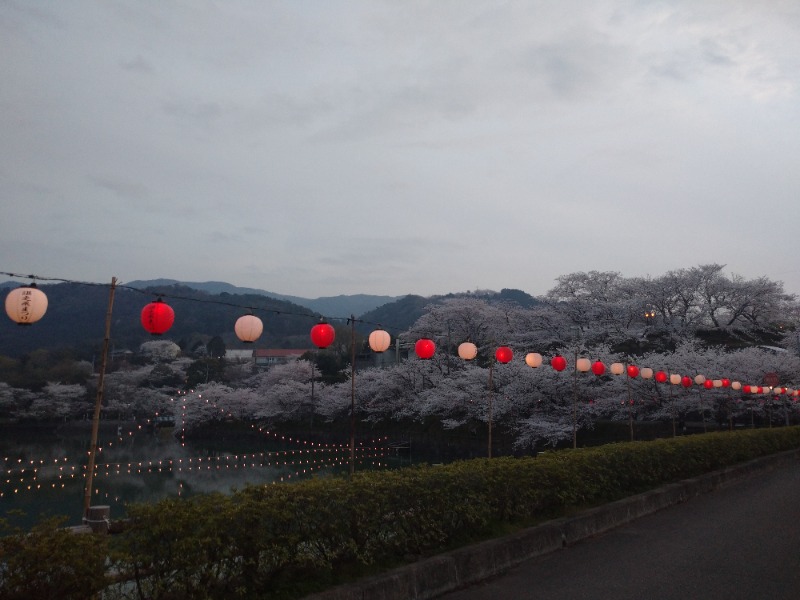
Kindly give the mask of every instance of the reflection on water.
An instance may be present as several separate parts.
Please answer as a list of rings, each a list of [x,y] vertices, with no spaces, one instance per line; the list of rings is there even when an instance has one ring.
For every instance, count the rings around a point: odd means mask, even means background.
[[[265,431],[254,430],[254,435],[194,443],[175,439],[171,430],[161,429],[149,432],[132,424],[104,430],[99,437],[92,505],[110,505],[112,519],[124,517],[127,504],[155,501],[167,497],[187,497],[193,494],[217,491],[226,492],[252,484],[266,484],[345,474],[349,468],[349,448],[342,444],[320,444],[271,434]],[[0,515],[15,525],[29,527],[44,516],[65,515],[69,525],[81,523],[89,434],[83,430],[67,434],[4,434],[0,440],[0,466],[3,470],[0,486]],[[396,468],[403,463],[383,440],[356,446],[356,469]],[[16,515],[17,510],[24,511],[24,516]]]

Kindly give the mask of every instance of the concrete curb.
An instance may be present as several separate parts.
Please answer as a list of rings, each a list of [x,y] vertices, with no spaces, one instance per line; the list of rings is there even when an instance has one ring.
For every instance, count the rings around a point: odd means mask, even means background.
[[[490,540],[429,558],[373,577],[308,596],[305,600],[426,600],[497,575],[529,559],[558,550],[673,505],[680,503],[746,477],[797,461],[800,457],[800,449],[760,458],[694,478],[682,481],[585,511],[575,516],[558,519],[501,538]]]

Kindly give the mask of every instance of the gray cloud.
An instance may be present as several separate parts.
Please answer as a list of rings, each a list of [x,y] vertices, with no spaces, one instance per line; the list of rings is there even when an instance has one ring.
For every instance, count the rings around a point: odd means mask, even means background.
[[[344,293],[431,294],[470,289],[512,287],[543,294],[559,275],[581,270],[615,270],[630,277],[709,262],[725,263],[734,274],[783,278],[789,291],[800,292],[796,258],[781,229],[799,219],[800,101],[800,11],[793,2],[637,2],[632,0],[544,3],[354,2],[316,5],[245,2],[173,4],[82,0],[76,3],[0,3],[0,29],[7,61],[0,62],[0,193],[5,209],[0,232],[7,270],[42,273],[83,280],[170,278],[212,280],[312,297]]]

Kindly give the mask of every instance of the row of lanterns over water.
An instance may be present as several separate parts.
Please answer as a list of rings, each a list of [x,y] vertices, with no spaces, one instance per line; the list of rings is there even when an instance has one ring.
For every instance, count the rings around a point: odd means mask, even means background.
[[[626,374],[631,378],[640,377],[647,380],[652,379],[659,383],[669,383],[687,388],[695,384],[702,386],[706,389],[725,388],[752,394],[784,394],[800,396],[800,390],[784,387],[744,385],[726,378],[709,380],[703,375],[697,374],[694,378],[658,371],[645,367],[641,369],[635,365],[616,362],[610,365],[608,369],[612,375]],[[45,314],[48,304],[47,296],[33,284],[12,290],[6,297],[5,306],[8,316],[19,325],[30,325],[40,320]],[[154,335],[161,335],[172,327],[175,317],[174,310],[160,298],[144,306],[141,315],[141,323],[145,330]],[[248,314],[238,318],[233,329],[243,343],[254,343],[263,333],[263,322],[256,315]],[[319,349],[324,349],[332,345],[335,340],[335,329],[328,323],[321,321],[311,328],[310,335],[312,343]],[[391,335],[383,329],[376,329],[369,334],[368,342],[371,349],[379,353],[387,350],[391,342]],[[590,372],[599,377],[606,373],[606,365],[599,360],[592,362],[587,358],[577,358],[575,368],[579,372]],[[415,343],[414,350],[419,359],[428,360],[434,356],[436,348],[435,342],[428,338],[421,338]],[[477,358],[478,348],[473,342],[463,342],[458,347],[458,357],[468,361]],[[497,363],[508,364],[513,358],[513,350],[507,346],[499,346],[494,353]],[[544,362],[540,353],[530,352],[525,357],[525,363],[532,368],[538,368]],[[567,361],[562,355],[555,355],[549,363],[553,369],[560,372],[566,369]]]

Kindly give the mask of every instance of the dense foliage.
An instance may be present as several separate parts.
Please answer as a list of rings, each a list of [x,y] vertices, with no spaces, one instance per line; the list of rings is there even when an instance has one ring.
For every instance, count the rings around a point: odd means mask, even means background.
[[[761,385],[770,373],[785,387],[797,387],[799,366],[796,301],[775,281],[724,276],[721,265],[707,265],[670,272],[654,279],[625,278],[617,273],[575,273],[559,278],[556,287],[537,300],[518,290],[483,291],[425,299],[409,296],[395,306],[421,313],[404,332],[394,332],[394,346],[381,356],[369,352],[364,335],[338,322],[335,344],[323,351],[308,352],[301,361],[260,371],[251,363],[237,363],[219,358],[225,344],[221,330],[236,318],[230,306],[183,300],[185,337],[144,342],[134,354],[113,353],[106,382],[104,417],[145,418],[159,412],[186,415],[178,425],[185,435],[200,426],[227,419],[264,420],[269,426],[347,422],[352,401],[360,425],[379,428],[387,424],[437,422],[445,429],[484,437],[490,424],[513,441],[513,451],[522,453],[568,440],[575,427],[583,433],[601,419],[628,422],[633,439],[637,424],[649,420],[670,423],[676,432],[691,423],[703,429],[794,422],[798,417],[796,397],[785,394],[750,395],[732,390],[658,385],[653,380],[575,373],[574,364],[578,355],[609,363],[622,362],[677,374]],[[0,416],[10,420],[70,419],[85,416],[94,396],[94,380],[87,380],[87,363],[68,362],[64,353],[39,350],[17,359],[0,359]],[[296,315],[282,315],[266,323],[268,335],[281,336],[297,328],[308,345],[308,319],[299,326]],[[569,368],[560,374],[546,366],[533,370],[524,363],[525,353],[534,351],[549,357],[559,352],[567,358]],[[435,340],[437,351],[430,361],[415,360],[412,343],[422,336]],[[474,362],[457,358],[458,344],[469,339],[480,349]],[[493,351],[500,344],[511,346],[516,356],[510,364],[494,364]],[[208,339],[189,341],[203,320],[213,320],[217,328]],[[124,295],[120,289],[118,321],[135,321]],[[355,386],[350,363],[354,349],[357,363]],[[22,332],[46,330],[44,322]],[[199,343],[204,356],[190,356]]]
[[[108,539],[77,535],[67,548],[68,534],[45,527],[26,535],[16,534],[0,540],[0,593],[5,597],[69,598],[98,588],[105,570],[97,552],[109,551],[110,573],[125,581],[109,586],[105,598],[145,599],[190,598],[288,598],[495,534],[652,488],[768,454],[800,448],[800,427],[693,436],[545,453],[537,457],[467,460],[443,466],[425,466],[390,472],[362,472],[349,479],[331,479],[245,488],[228,496],[214,494],[132,507],[124,532]]]

